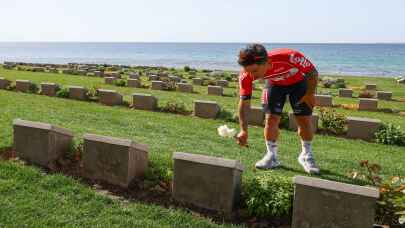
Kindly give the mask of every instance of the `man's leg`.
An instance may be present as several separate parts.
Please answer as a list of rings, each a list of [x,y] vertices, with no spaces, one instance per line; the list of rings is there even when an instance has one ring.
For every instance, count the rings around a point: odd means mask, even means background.
[[[278,150],[277,141],[279,133],[279,125],[281,113],[283,106],[285,102],[285,96],[277,90],[277,88],[272,87],[263,93],[262,101],[263,105],[263,110],[266,114],[265,119],[264,137],[265,141],[267,150],[265,156],[261,160],[256,163],[256,168],[263,169],[271,169],[279,166],[279,162],[277,160],[277,156]]]
[[[298,158],[299,162],[307,173],[319,173],[319,168],[316,164],[313,156],[312,149],[312,142],[314,134],[312,123],[312,108],[304,103],[298,103],[302,97],[306,92],[306,82],[296,84],[290,94],[290,102],[294,112],[298,128],[298,134],[301,139],[301,143],[302,147],[301,152]]]

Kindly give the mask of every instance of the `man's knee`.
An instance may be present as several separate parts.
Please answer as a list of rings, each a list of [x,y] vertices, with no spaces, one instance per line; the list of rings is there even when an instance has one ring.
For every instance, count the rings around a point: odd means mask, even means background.
[[[296,116],[296,120],[298,127],[304,130],[305,130],[309,129],[308,130],[312,129],[312,116]]]
[[[278,126],[278,125],[280,121],[280,116],[278,115],[270,114],[266,114],[266,127],[274,126]]]

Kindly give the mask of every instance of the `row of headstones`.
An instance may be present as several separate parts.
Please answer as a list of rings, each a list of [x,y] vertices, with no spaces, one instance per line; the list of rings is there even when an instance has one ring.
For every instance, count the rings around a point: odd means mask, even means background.
[[[378,101],[377,99],[367,98],[359,98],[358,101],[358,110],[367,111],[377,111],[378,109]],[[316,105],[320,107],[333,107],[333,97],[330,95],[317,95],[319,94],[315,95],[316,101]]]
[[[381,121],[377,119],[354,117],[347,117],[347,124],[348,129],[346,137],[354,139],[361,139],[369,141],[374,140],[374,135],[381,125]],[[217,118],[221,109],[217,102],[209,101],[195,100],[193,113],[196,117],[213,119]],[[132,103],[134,109],[153,111],[157,110],[158,104],[158,99],[154,96],[149,94],[135,93],[132,96]],[[108,106],[121,105],[123,102],[123,96],[115,91],[113,90],[98,89],[100,103]],[[251,107],[248,113],[248,123],[251,125],[263,126],[265,116],[260,107]],[[79,100],[88,100],[88,91],[86,88],[78,86],[69,86],[69,98]],[[54,83],[41,83],[41,94],[49,96],[56,96],[59,86]],[[24,80],[16,80],[16,90],[22,92],[28,92],[30,88],[31,82]],[[289,129],[293,130],[297,130],[294,114],[289,113]],[[313,123],[313,128],[316,132],[318,128],[318,123],[319,117],[316,113],[312,115]],[[0,77],[0,89],[4,89],[8,86]],[[11,82],[7,81],[8,85]]]
[[[295,188],[293,208],[293,218],[292,227],[371,227],[374,222],[374,217],[376,201],[379,197],[378,189],[347,184],[297,175],[294,179]],[[185,203],[231,215],[236,208],[241,198],[242,185],[241,181],[244,167],[239,161],[209,156],[177,152],[173,154],[173,172],[172,195],[175,200]],[[105,182],[127,188],[133,180],[143,177],[148,167],[148,146],[130,140],[90,134],[84,134],[82,161],[84,177]],[[44,123],[21,120],[14,120],[13,124],[14,134],[14,148],[17,156],[22,159],[41,166],[48,167],[66,154],[71,147],[73,136],[72,131]]]
[[[208,85],[208,95],[212,95],[223,96],[224,88],[229,86],[229,82],[226,80],[217,80],[215,85]],[[175,82],[180,92],[193,93],[193,85],[189,83],[187,81],[183,81],[180,77],[174,76],[168,76],[167,78],[172,81]],[[162,77],[155,75],[149,75],[149,81],[151,81],[151,89],[156,90],[164,90],[167,86],[167,82],[162,79]],[[128,87],[141,88],[142,84],[139,74],[130,74],[127,83]],[[115,77],[105,77],[105,84],[113,84],[119,78]],[[193,78],[193,84],[196,85],[203,85],[203,79],[197,78]]]
[[[210,118],[215,119],[218,115],[220,111],[220,107],[216,102],[210,101],[194,100],[194,115],[198,117],[205,118]],[[141,110],[146,110],[153,111],[157,110],[158,104],[158,99],[154,96],[149,94],[137,93],[132,94],[133,102],[133,108]],[[98,89],[99,98],[99,102],[106,105],[111,106],[119,105],[123,104],[123,96],[115,91],[113,90]],[[85,87],[77,86],[68,86],[69,94],[70,99],[80,100],[84,101],[89,99],[88,95],[88,91]],[[41,94],[52,97],[56,96],[57,92],[60,88],[59,84],[51,83],[41,83]],[[25,80],[16,80],[16,90],[19,92],[29,92],[32,82]],[[4,78],[0,78],[0,89],[5,89],[12,83]]]
[[[377,91],[377,85],[375,84],[366,84],[364,88],[365,88],[366,91],[375,91],[376,93],[377,99],[382,100],[392,100],[392,92],[386,91]],[[353,98],[353,91],[352,89],[342,88],[343,89],[339,89],[339,97]]]

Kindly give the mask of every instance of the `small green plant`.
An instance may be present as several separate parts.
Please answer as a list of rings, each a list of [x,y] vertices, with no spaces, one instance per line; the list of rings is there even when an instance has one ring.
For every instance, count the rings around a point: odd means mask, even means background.
[[[396,126],[391,123],[387,124],[383,124],[380,128],[375,134],[376,138],[376,142],[382,144],[392,145],[405,146],[405,132],[401,132],[400,126]]]
[[[187,115],[191,114],[191,111],[187,110],[185,104],[183,103],[179,103],[168,101],[162,108],[161,106],[161,111],[164,112],[172,113],[177,114]]]
[[[188,72],[192,69],[188,66],[184,66],[184,71],[186,72]]]
[[[246,198],[246,202],[247,208],[250,214],[256,216],[262,217],[275,216],[281,217],[282,216],[289,215],[291,212],[293,196],[293,185],[291,179],[287,177],[275,175],[271,173],[267,172],[255,177],[247,186],[245,190]]]
[[[400,224],[405,224],[405,176],[396,176],[385,178],[380,175],[381,167],[380,165],[371,163],[367,160],[364,160],[359,162],[360,170],[355,170],[350,173],[350,177],[354,179],[358,179],[369,183],[378,188],[380,193],[380,197],[377,203],[376,221],[382,224],[387,224],[391,225]]]
[[[332,133],[337,134],[341,134],[344,132],[346,124],[347,119],[345,115],[340,113],[337,113],[335,109],[324,108],[320,108],[320,118],[322,127],[326,130]]]
[[[122,79],[118,79],[114,81],[114,84],[115,86],[124,87],[126,86],[126,81]]]
[[[219,119],[221,119],[228,122],[237,122],[238,119],[236,115],[235,115],[231,112],[223,108],[222,108],[219,113],[217,117]]]
[[[279,126],[279,128],[288,129],[289,125],[289,120],[288,113],[284,112],[281,115]]]
[[[29,88],[29,93],[37,93],[39,90],[39,86],[38,88],[37,84],[33,83],[32,82]]]
[[[375,96],[375,92],[374,92],[367,90],[363,90],[365,91],[361,91],[359,94],[359,98],[374,98]]]
[[[92,87],[88,90],[87,95],[89,98],[94,98],[99,96],[99,87],[95,86]]]
[[[57,90],[56,96],[60,98],[68,98],[69,96],[69,89],[67,88],[61,88],[58,92]]]
[[[345,81],[341,80],[337,80],[339,81],[336,81],[336,83],[334,83],[333,87],[337,89],[344,88],[346,88],[346,84]]]

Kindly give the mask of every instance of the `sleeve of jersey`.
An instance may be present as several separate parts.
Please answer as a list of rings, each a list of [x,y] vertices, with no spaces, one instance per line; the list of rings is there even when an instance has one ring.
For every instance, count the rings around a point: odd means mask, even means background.
[[[240,95],[240,99],[244,100],[248,100],[251,99],[252,95],[252,85],[253,81],[250,76],[246,73],[241,73],[239,79]]]
[[[315,67],[310,60],[309,60],[302,54],[298,52],[297,52],[290,56],[290,62],[294,64],[303,74],[305,74],[309,73],[315,69]]]

